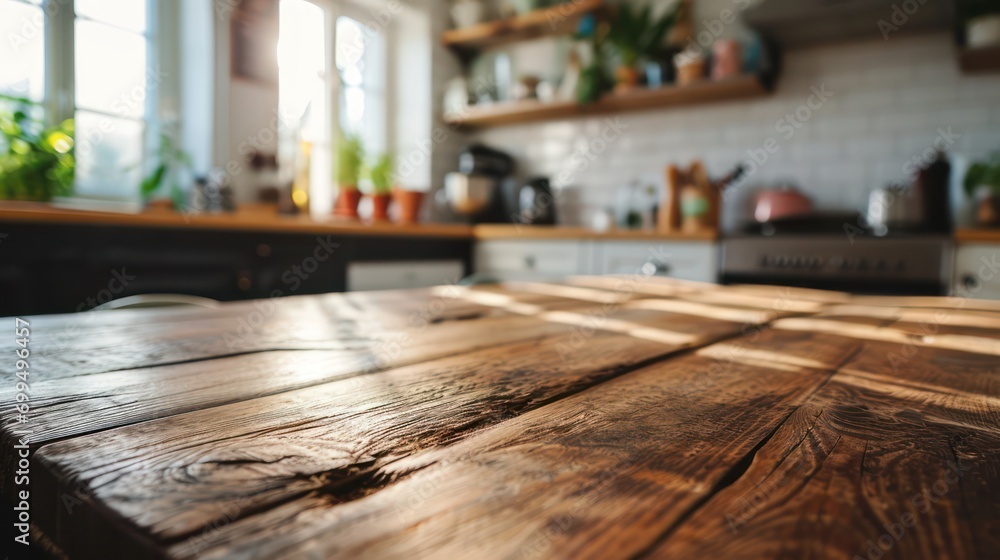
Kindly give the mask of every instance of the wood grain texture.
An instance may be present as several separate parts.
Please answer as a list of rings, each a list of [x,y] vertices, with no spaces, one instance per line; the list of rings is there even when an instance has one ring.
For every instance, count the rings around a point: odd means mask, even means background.
[[[500,306],[486,306],[458,297],[459,287],[443,287],[436,290],[416,290],[409,294],[395,292],[283,298],[228,304],[217,310],[129,310],[31,318],[34,327],[32,357],[34,367],[46,371],[49,379],[181,363],[257,352],[307,350],[363,351],[379,345],[389,334],[422,330],[428,325],[458,324],[454,330],[464,330],[473,320],[513,314]],[[510,292],[505,296],[510,303],[530,305],[534,314],[546,310],[589,305],[585,301],[569,298]],[[435,337],[446,338],[452,333],[440,332]]]
[[[712,498],[653,551],[651,558],[723,557],[728,558],[994,558],[1000,546],[1000,434],[994,417],[991,427],[970,420],[963,404],[943,402],[884,384],[850,383],[838,375],[795,414],[763,447],[744,476]]]
[[[1000,316],[990,305],[943,298],[879,298],[762,286],[720,286],[649,277],[577,278],[559,281],[282,299],[243,338],[246,345],[233,352],[224,335],[256,309],[253,303],[223,306],[213,311],[102,312],[72,336],[59,338],[68,317],[38,318],[32,334],[46,373],[33,383],[32,515],[48,538],[72,557],[203,558],[729,558],[994,558],[1000,544]],[[5,408],[0,457],[9,468],[10,417]],[[0,401],[13,398],[8,388],[0,388]]]
[[[550,336],[575,332],[573,323],[494,313],[493,308],[469,307],[462,300],[443,300],[440,308],[428,307],[429,319],[418,313],[403,322],[385,318],[381,328],[366,335],[329,335],[342,349],[317,351],[274,351],[239,354],[141,368],[92,373],[86,358],[58,352],[58,360],[31,360],[34,368],[43,372],[34,377],[32,385],[32,450],[52,441],[182,413],[308,387],[334,380],[524,340],[542,340]],[[161,325],[149,347],[169,348],[202,342],[209,336],[185,323],[164,329]],[[9,466],[16,458],[8,452],[14,439],[6,429],[0,433],[5,452],[0,453],[0,466]],[[135,359],[136,343],[105,349],[105,356],[124,355],[130,360]],[[663,314],[629,312],[640,326],[655,325]],[[704,332],[713,337],[712,326],[729,332],[736,327],[690,318],[691,326],[703,325]],[[16,410],[6,406],[0,413],[4,425],[14,426]],[[0,387],[0,402],[14,402],[15,386]],[[476,322],[465,316],[446,314],[455,309],[472,312]],[[302,312],[283,320],[316,320]],[[0,490],[6,496],[11,479],[0,479]],[[391,294],[358,297],[385,301]],[[363,312],[370,312],[374,305],[369,301]],[[182,341],[172,341],[174,331]],[[549,300],[528,295],[534,301]],[[607,320],[623,320],[612,314]],[[393,324],[401,330],[385,330]],[[564,301],[554,307],[565,308]]]
[[[496,558],[531,557],[582,558],[632,557],[653,544],[659,535],[713,493],[729,477],[739,473],[754,451],[809,395],[828,380],[830,371],[855,353],[859,343],[850,339],[807,335],[787,336],[765,331],[753,345],[754,349],[785,353],[791,362],[805,360],[829,369],[813,369],[784,363],[773,369],[737,358],[725,364],[715,355],[687,355],[635,371],[497,426],[451,447],[429,450],[391,466],[396,473],[417,472],[408,479],[361,499],[333,507],[319,494],[234,525],[212,536],[219,545],[203,552],[202,557],[257,558],[285,556],[400,558],[419,556]],[[268,526],[283,526],[282,531],[261,532]],[[174,550],[183,557],[184,544]],[[280,520],[295,520],[290,528]]]
[[[620,374],[634,366],[678,350],[730,335],[740,327],[732,323],[655,312],[623,310],[614,319],[651,328],[680,325],[695,339],[672,345],[619,334],[574,332],[480,351],[221,407],[44,446],[35,457],[53,475],[49,482],[55,487],[58,480],[74,489],[84,484],[92,496],[79,509],[91,512],[82,516],[76,513],[62,527],[77,527],[77,519],[90,519],[109,507],[157,542],[167,542],[203,529],[223,507],[254,511],[317,489],[346,499],[361,485],[378,486],[392,480],[381,468],[421,448],[448,444],[472,432]],[[81,550],[73,538],[92,536],[93,527],[84,533],[58,534],[57,539],[67,550]],[[55,517],[64,513],[57,494],[43,507]],[[99,500],[104,508],[89,511],[90,499]],[[122,545],[143,548],[135,542]]]

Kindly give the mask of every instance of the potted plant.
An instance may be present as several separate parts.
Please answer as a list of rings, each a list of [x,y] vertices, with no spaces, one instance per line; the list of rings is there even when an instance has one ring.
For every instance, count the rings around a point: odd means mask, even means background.
[[[335,215],[352,218],[358,218],[357,210],[361,195],[358,186],[363,167],[364,157],[364,150],[361,138],[356,135],[343,135],[337,149],[337,175],[339,191],[334,211]]]
[[[0,199],[34,201],[49,201],[55,196],[69,195],[72,191],[75,169],[74,144],[74,123],[70,119],[56,126],[46,128],[43,124],[30,118],[23,110],[0,113]],[[27,99],[10,99],[25,105],[31,105]]]
[[[606,22],[598,23],[594,14],[587,14],[579,23],[575,39],[584,43],[589,49],[589,63],[580,69],[575,90],[575,95],[578,102],[582,104],[588,104],[598,101],[602,96],[613,88],[613,79],[606,73],[606,50],[607,40],[610,33],[610,25]]]
[[[171,178],[169,198],[174,209],[185,208],[185,193],[180,187],[178,174],[184,169],[189,169],[191,165],[191,157],[184,151],[174,146],[172,138],[168,135],[162,135],[158,153],[159,163],[153,172],[143,180],[140,186],[140,193],[144,201],[148,204],[153,196],[167,180]]]
[[[985,161],[974,163],[966,174],[964,182],[965,190],[970,197],[975,197],[980,193],[985,192],[985,196],[979,199],[977,210],[977,220],[981,225],[994,226],[1000,225],[1000,152],[997,152]]]
[[[652,59],[660,53],[666,36],[677,20],[678,10],[677,6],[658,17],[653,16],[652,2],[640,8],[633,8],[629,3],[622,3],[619,7],[616,15],[612,22],[607,39],[617,50],[620,64],[616,72],[616,76],[619,90],[628,90],[637,86],[640,78],[640,63],[645,59]]]
[[[419,221],[419,215],[424,199],[425,193],[420,191],[414,191],[401,189],[397,187],[393,191],[393,200],[399,210],[398,221],[402,223],[415,223]]]
[[[392,157],[386,153],[379,156],[374,164],[370,169],[368,173],[372,186],[372,192],[371,197],[373,205],[373,213],[372,218],[377,221],[386,221],[388,218],[388,208],[392,197],[393,173],[394,175]]]

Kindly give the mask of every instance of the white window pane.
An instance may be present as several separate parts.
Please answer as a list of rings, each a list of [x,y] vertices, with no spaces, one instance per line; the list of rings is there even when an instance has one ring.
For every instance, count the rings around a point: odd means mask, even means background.
[[[98,21],[103,22],[127,29],[142,33],[146,30],[147,26],[146,0],[76,0],[76,14]]]
[[[141,118],[145,113],[146,98],[157,88],[162,77],[155,73],[146,73],[146,37],[104,25],[78,19],[76,23],[76,98],[78,107],[111,113],[123,117]]]
[[[280,25],[278,49],[280,113],[286,126],[297,129],[301,128],[307,141],[321,141],[326,138],[321,129],[328,127],[326,101],[326,49],[325,16],[322,8],[306,0],[282,0],[280,7]]]
[[[338,69],[343,70],[356,65],[363,59],[366,47],[361,24],[352,18],[342,16],[337,19],[336,37],[336,64]]]
[[[115,118],[78,110],[76,114],[76,190],[77,194],[108,196],[138,199],[142,173],[140,165],[142,160],[144,127],[141,122]]]
[[[25,97],[39,102],[44,96],[44,15],[42,9],[10,0],[0,0],[0,93],[17,97]]]

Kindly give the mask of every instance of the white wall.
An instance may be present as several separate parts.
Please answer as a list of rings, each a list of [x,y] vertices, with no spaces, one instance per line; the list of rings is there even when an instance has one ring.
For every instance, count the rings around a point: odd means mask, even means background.
[[[516,155],[524,175],[539,174],[554,177],[569,171],[571,189],[558,197],[563,221],[586,224],[593,210],[614,205],[616,189],[635,179],[662,185],[665,165],[672,163],[688,164],[696,158],[704,160],[712,174],[723,174],[772,136],[779,140],[780,149],[726,204],[723,223],[731,228],[745,219],[752,191],[787,179],[796,182],[819,205],[830,210],[856,210],[865,207],[868,191],[885,183],[908,178],[903,165],[932,145],[940,127],[961,135],[949,152],[966,157],[978,157],[1000,149],[1000,74],[977,76],[961,75],[950,36],[945,33],[912,37],[891,37],[889,41],[856,43],[789,52],[785,58],[785,68],[775,94],[762,99],[615,115],[626,128],[622,136],[599,154],[587,147],[605,128],[605,116],[491,129],[478,135],[478,139]],[[777,121],[807,101],[812,87],[824,86],[834,94],[789,140],[775,129]],[[578,166],[578,154],[590,154],[593,160]],[[704,8],[698,22],[712,14],[711,8]],[[736,26],[725,33],[742,34]]]

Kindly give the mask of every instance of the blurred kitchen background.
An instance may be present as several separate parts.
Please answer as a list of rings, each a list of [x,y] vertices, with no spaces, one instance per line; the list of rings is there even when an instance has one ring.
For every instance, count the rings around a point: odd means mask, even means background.
[[[780,284],[893,295],[953,295],[1000,299],[1000,6],[988,0],[379,0],[0,0],[0,270],[1,314],[71,312],[103,307],[189,303],[506,279],[535,279],[577,274],[659,274],[693,281]]]

